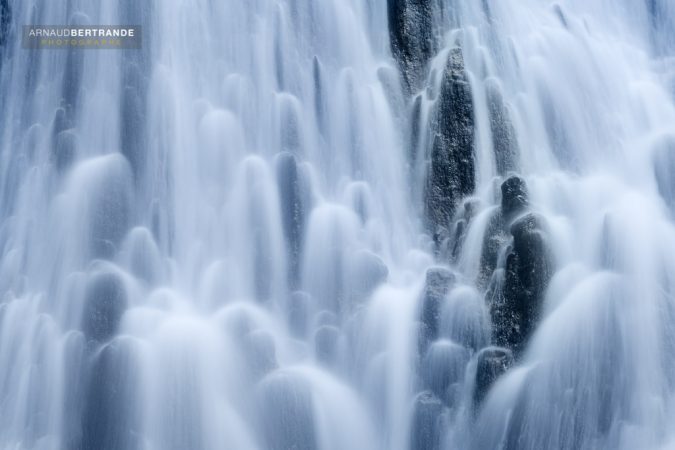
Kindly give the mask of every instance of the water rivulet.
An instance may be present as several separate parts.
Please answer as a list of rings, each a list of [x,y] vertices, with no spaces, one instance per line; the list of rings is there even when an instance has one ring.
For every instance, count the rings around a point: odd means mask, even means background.
[[[348,0],[38,1],[0,0],[0,449],[136,450],[233,449],[657,449],[675,446],[675,6],[668,0]],[[141,50],[26,50],[20,44],[23,24],[141,24]]]

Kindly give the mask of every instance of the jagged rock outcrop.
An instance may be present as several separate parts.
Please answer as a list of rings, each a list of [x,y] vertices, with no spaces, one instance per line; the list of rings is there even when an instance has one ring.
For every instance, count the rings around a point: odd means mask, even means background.
[[[425,191],[425,210],[428,226],[437,245],[442,239],[447,233],[456,209],[462,198],[472,193],[475,187],[474,137],[475,133],[474,113],[471,89],[465,68],[461,48],[452,48],[449,53],[447,65],[443,75],[436,113],[433,138]]]
[[[290,285],[294,288],[298,285],[303,236],[308,212],[299,172],[297,161],[294,155],[288,152],[281,152],[276,159],[276,172],[284,235],[286,240],[289,259],[289,269],[288,280]]]
[[[514,359],[510,350],[504,348],[494,347],[489,347],[480,351],[477,357],[476,375],[474,393],[473,397],[475,406],[479,406],[496,380],[503,374],[513,365]]]
[[[543,220],[540,216],[530,213],[518,219],[511,225],[510,232],[513,237],[513,243],[507,254],[502,283],[500,287],[488,293],[493,325],[493,341],[498,345],[512,349],[517,358],[522,352],[539,319],[545,292],[552,275],[552,263]]]
[[[425,78],[426,68],[428,62],[435,53],[436,46],[433,28],[433,15],[432,0],[388,0],[387,4],[390,41],[392,52],[398,62],[403,78],[405,86],[409,93],[414,92],[420,89]]]
[[[477,283],[480,288],[485,288],[498,264],[498,259],[500,252],[509,240],[508,231],[508,227],[513,219],[526,210],[529,204],[527,186],[525,182],[521,177],[514,175],[505,180],[501,186],[501,203],[500,207],[491,218],[486,228],[482,249],[480,270]]]
[[[3,47],[7,41],[10,26],[11,22],[11,11],[8,0],[0,0],[0,47]]]

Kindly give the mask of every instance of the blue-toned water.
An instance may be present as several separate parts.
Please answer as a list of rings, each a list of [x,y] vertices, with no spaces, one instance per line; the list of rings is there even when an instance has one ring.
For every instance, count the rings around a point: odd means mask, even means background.
[[[675,447],[675,6],[671,0],[329,0],[49,0],[0,0],[0,449],[177,449],[665,449]],[[143,42],[141,50],[63,49],[28,50],[21,47],[22,25],[141,25]]]

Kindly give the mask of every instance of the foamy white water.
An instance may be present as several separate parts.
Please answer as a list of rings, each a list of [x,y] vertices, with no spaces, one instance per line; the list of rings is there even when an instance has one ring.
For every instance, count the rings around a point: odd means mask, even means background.
[[[671,0],[338,0],[48,1],[0,0],[0,448],[5,449],[520,449],[663,449],[675,446],[675,7]],[[141,50],[29,50],[21,47],[22,25],[142,25]]]

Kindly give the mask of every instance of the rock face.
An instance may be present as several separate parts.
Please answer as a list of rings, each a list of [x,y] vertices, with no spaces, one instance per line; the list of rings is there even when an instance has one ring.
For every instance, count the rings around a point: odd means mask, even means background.
[[[464,66],[463,56],[460,48],[453,48],[449,53],[447,65],[443,76],[439,98],[437,102],[436,121],[425,190],[425,209],[428,225],[438,245],[440,236],[446,234],[458,204],[464,196],[471,194],[475,188],[474,139],[474,112],[470,86]]]
[[[446,297],[455,280],[455,276],[447,269],[440,267],[428,269],[422,301],[421,323],[422,329],[420,335],[420,353],[423,354],[430,343],[437,339],[439,334],[439,323],[442,303]]]
[[[543,219],[536,215],[530,213],[515,221],[509,230],[513,236],[513,244],[507,253],[501,293],[492,297],[491,310],[493,325],[493,340],[498,345],[511,348],[516,356],[520,354],[532,332],[539,317],[544,295],[552,274],[552,265],[543,227]]]
[[[9,33],[9,29],[11,22],[11,12],[8,0],[0,0],[0,47],[3,47],[7,40]]]
[[[498,175],[503,176],[517,169],[518,149],[518,145],[516,133],[509,116],[509,111],[504,102],[501,89],[497,83],[492,80],[488,80],[485,85],[487,105],[489,114],[490,124],[497,171]]]
[[[289,272],[289,282],[292,287],[297,287],[298,281],[302,241],[307,213],[305,208],[296,159],[291,153],[283,152],[276,159],[276,171],[282,216],[283,228],[288,248],[290,265]]]
[[[507,224],[511,222],[517,215],[525,210],[529,204],[527,188],[525,181],[520,176],[511,176],[504,181],[501,186],[501,192],[502,196],[501,203],[501,209],[504,219]]]
[[[82,326],[85,337],[90,341],[101,343],[106,341],[113,337],[117,330],[122,316],[127,307],[127,296],[123,281],[117,273],[111,272],[102,272],[92,276],[86,289],[85,300],[82,322]]]
[[[527,209],[529,204],[527,186],[524,180],[520,177],[515,175],[506,179],[501,186],[501,205],[499,209],[492,217],[487,226],[483,242],[483,246],[481,258],[481,266],[478,281],[479,287],[485,288],[498,264],[499,253],[508,240],[508,227],[512,220]]]
[[[444,407],[441,401],[431,391],[425,391],[417,395],[415,400],[411,428],[411,433],[410,450],[434,450],[440,448]]]
[[[483,400],[496,379],[506,372],[510,368],[514,361],[512,353],[507,349],[495,347],[488,347],[479,352],[477,359],[476,377],[474,395],[474,403],[477,407]]]
[[[433,17],[432,0],[388,0],[387,4],[390,40],[392,52],[398,63],[403,76],[405,86],[409,93],[418,90],[424,81],[426,68],[429,59],[434,55],[436,47],[433,29]]]

